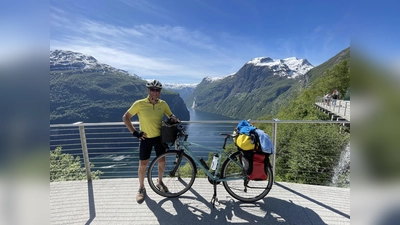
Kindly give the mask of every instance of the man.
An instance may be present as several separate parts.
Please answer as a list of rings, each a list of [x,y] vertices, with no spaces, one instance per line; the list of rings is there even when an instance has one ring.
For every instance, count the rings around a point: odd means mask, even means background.
[[[336,104],[337,99],[338,101],[338,96],[339,94],[337,90],[338,89],[335,89],[332,94],[332,105],[335,106]]]
[[[178,120],[171,111],[167,103],[159,98],[162,89],[162,85],[158,80],[148,81],[146,85],[148,94],[147,98],[135,101],[133,104],[123,116],[122,119],[124,123],[133,136],[138,138],[140,142],[139,149],[139,166],[138,170],[139,184],[139,190],[136,197],[137,202],[141,204],[144,200],[146,193],[144,185],[144,180],[146,173],[146,169],[151,153],[153,145],[157,156],[163,154],[166,150],[161,141],[161,125],[164,114],[170,118],[172,118],[176,121]],[[159,175],[157,187],[164,192],[168,192],[168,188],[163,184],[162,180],[165,164],[165,159],[160,160],[158,165]],[[135,115],[137,113],[139,120],[139,124],[140,131],[135,129],[131,122],[131,117]]]
[[[328,93],[324,96],[324,101],[326,106],[327,104],[329,107],[330,103],[330,99],[331,97],[329,93]]]

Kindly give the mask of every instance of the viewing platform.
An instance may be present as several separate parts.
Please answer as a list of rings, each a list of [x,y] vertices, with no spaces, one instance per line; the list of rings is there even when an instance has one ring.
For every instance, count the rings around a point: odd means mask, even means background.
[[[127,178],[123,179],[104,179],[89,181],[50,182],[50,224],[90,224],[94,225],[101,224],[107,225],[114,224],[136,224],[140,225],[147,224],[172,224],[176,225],[183,224],[252,224],[256,223],[263,224],[286,224],[317,225],[327,224],[332,225],[350,224],[350,188],[343,188],[280,182],[275,182],[269,194],[263,199],[254,203],[243,203],[232,198],[225,190],[221,183],[217,188],[217,196],[219,200],[214,209],[210,201],[213,194],[213,186],[204,178],[197,178],[189,191],[177,198],[166,198],[158,195],[152,191],[145,180],[147,195],[146,199],[142,204],[138,204],[135,199],[138,188],[138,178]]]
[[[335,104],[332,104],[332,102],[327,103],[323,101],[323,97],[318,97],[315,103],[315,106],[330,116],[331,120],[345,120],[350,121],[350,101],[341,100],[337,100]]]

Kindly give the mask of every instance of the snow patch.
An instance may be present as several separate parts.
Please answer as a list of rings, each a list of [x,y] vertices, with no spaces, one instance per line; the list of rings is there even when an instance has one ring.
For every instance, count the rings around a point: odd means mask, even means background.
[[[249,62],[245,63],[247,64],[251,64],[255,66],[260,66],[269,67],[277,74],[275,75],[284,76],[284,74],[288,74],[288,78],[294,78],[303,75],[313,68],[315,68],[305,59],[298,59],[295,57],[291,57],[284,59],[273,59],[269,57],[259,57],[251,59]],[[289,70],[291,71],[286,71]]]
[[[210,77],[208,76],[204,78],[206,81],[210,82],[210,83],[219,81],[225,79],[229,77],[233,77],[236,73],[233,73],[225,76],[215,77]]]

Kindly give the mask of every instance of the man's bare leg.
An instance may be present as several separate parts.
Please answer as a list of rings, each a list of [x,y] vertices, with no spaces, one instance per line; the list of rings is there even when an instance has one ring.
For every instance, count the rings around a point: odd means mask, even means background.
[[[158,162],[158,172],[159,170],[158,177],[158,182],[161,182],[162,181],[163,173],[164,175],[165,163],[165,157],[161,158]]]
[[[150,160],[140,160],[139,163],[138,174],[139,180],[139,184],[140,188],[143,188],[144,186],[144,180],[146,173],[146,168],[149,161]]]

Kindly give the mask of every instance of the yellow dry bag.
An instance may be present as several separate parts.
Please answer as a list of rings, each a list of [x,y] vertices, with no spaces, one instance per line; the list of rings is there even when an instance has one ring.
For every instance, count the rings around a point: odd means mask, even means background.
[[[253,150],[255,149],[255,145],[256,144],[252,143],[252,139],[251,136],[243,134],[239,134],[236,138],[235,136],[235,141],[234,139],[236,145],[243,150]]]

